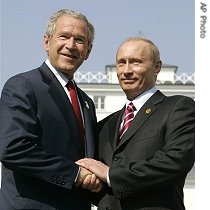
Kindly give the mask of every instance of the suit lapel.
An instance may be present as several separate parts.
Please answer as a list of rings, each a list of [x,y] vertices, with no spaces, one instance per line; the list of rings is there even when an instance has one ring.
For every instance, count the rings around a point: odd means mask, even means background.
[[[74,113],[73,108],[63,88],[57,79],[45,63],[41,66],[41,73],[43,77],[43,80],[49,87],[48,91],[55,103],[59,109],[69,128],[72,132],[74,136],[71,140],[72,140],[78,149],[82,156],[84,156],[84,150],[81,141],[78,141],[79,138],[80,140],[79,132],[74,132],[78,130],[78,126],[77,126],[75,117]]]
[[[132,123],[128,129],[123,136],[119,143],[118,147],[119,147],[130,139],[132,136],[144,123],[156,110],[157,108],[157,104],[161,102],[165,96],[159,91],[157,91],[142,107],[138,112],[132,122]]]
[[[109,136],[111,147],[112,145],[113,150],[117,147],[119,140],[119,130],[122,117],[122,116],[124,112],[125,106],[123,109],[119,111],[115,114],[114,115],[110,121],[109,124],[109,132],[108,132],[110,136]]]
[[[95,134],[93,133],[95,130],[95,128],[93,128],[92,118],[90,114],[90,109],[92,105],[88,103],[88,102],[85,98],[85,96],[83,92],[76,86],[78,95],[80,101],[81,109],[82,109],[85,126],[85,144],[86,142],[85,149],[85,156],[88,157],[93,158],[95,153],[95,139],[94,141]]]

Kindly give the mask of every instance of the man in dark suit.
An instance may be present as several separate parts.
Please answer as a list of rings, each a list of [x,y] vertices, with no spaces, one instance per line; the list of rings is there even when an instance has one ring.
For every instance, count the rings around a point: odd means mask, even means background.
[[[116,66],[118,79],[121,86],[127,97],[126,104],[123,109],[112,114],[99,123],[99,158],[101,162],[91,159],[84,159],[77,162],[80,165],[92,171],[99,178],[106,183],[104,189],[105,194],[98,205],[98,210],[184,210],[183,193],[183,188],[187,174],[191,169],[194,163],[194,116],[194,100],[188,97],[179,95],[167,97],[155,87],[156,78],[161,69],[161,62],[158,48],[149,40],[141,38],[128,38],[119,48],[116,57]],[[125,112],[128,106],[131,112]]]
[[[86,157],[96,158],[95,145],[97,137],[97,123],[94,104],[92,100],[77,86],[73,80],[74,74],[79,67],[88,57],[91,50],[94,37],[94,28],[84,15],[78,12],[66,9],[57,12],[50,18],[44,39],[44,47],[47,53],[48,58],[40,67],[30,71],[16,75],[8,80],[3,88],[0,103],[0,158],[2,165],[2,185],[0,191],[0,210],[24,209],[63,210],[90,210],[93,193],[88,190],[97,191],[100,187],[100,183],[93,174],[86,169],[78,166],[74,161]],[[79,126],[79,122],[76,117],[71,101],[73,100],[68,91],[67,87],[68,81],[73,81],[73,85],[76,90],[76,98],[82,117],[81,122],[82,132],[80,132]],[[86,189],[79,186],[84,179],[89,185],[83,185]]]

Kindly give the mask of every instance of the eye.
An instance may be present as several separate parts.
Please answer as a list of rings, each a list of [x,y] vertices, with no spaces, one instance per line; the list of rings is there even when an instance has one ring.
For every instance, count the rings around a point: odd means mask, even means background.
[[[75,37],[74,39],[76,43],[80,44],[84,44],[83,45],[87,43],[87,42],[86,38],[80,37]]]
[[[121,59],[117,61],[117,65],[120,66],[124,65],[125,63],[126,65],[126,61],[123,59]]]
[[[143,61],[139,59],[132,59],[131,63],[135,64],[139,64],[144,62]]]
[[[67,36],[63,35],[59,37],[61,40],[67,40],[69,38]]]

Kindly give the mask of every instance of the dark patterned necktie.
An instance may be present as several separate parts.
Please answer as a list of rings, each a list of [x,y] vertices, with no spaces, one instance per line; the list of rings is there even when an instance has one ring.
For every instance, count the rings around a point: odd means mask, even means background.
[[[130,102],[126,109],[124,113],[123,125],[119,133],[119,139],[121,139],[124,134],[127,130],[131,123],[134,117],[134,112],[136,109],[132,102]]]

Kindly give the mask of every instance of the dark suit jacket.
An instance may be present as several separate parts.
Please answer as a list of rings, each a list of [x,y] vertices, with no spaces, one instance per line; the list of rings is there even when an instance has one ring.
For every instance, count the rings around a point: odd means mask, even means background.
[[[118,144],[118,132],[124,108],[99,122],[99,159],[103,162],[110,166],[109,174],[112,190],[107,190],[106,194],[99,203],[99,210],[105,209],[108,210],[138,210],[142,209],[149,210],[167,209],[180,210],[185,209],[183,202],[183,188],[187,174],[191,169],[194,163],[194,116],[194,100],[190,98],[182,96],[176,96],[166,97],[158,90],[143,106],[138,112],[127,131]]]
[[[78,93],[84,116],[86,141],[86,152],[80,140],[79,129],[77,125],[71,104],[65,92],[57,79],[44,62],[41,67],[31,71],[17,75],[8,80],[3,89],[0,104],[0,159],[2,163],[2,182],[0,200],[0,210],[27,209],[40,209],[49,210],[53,209],[84,210],[91,210],[91,194],[89,191],[74,187],[74,181],[78,171],[78,167],[74,162],[79,159],[85,157],[85,152],[87,157],[94,157],[95,149],[95,143],[97,136],[95,108],[92,101],[81,89],[77,88]]]

